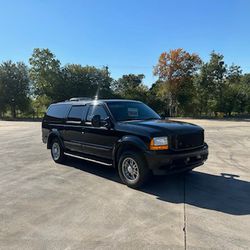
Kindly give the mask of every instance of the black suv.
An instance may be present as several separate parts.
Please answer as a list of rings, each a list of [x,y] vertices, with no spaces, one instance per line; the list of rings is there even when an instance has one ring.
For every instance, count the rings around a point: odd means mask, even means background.
[[[204,140],[204,130],[200,127],[193,124],[162,119],[158,114],[142,102],[131,100],[83,100],[75,98],[71,100],[50,105],[42,121],[42,134],[43,142],[47,144],[47,148],[51,150],[51,154],[54,161],[58,163],[63,162],[66,156],[74,157],[116,168],[122,181],[129,186],[135,188],[141,186],[149,177],[151,173],[158,174],[185,172],[189,171],[203,164],[208,156],[208,147]]]

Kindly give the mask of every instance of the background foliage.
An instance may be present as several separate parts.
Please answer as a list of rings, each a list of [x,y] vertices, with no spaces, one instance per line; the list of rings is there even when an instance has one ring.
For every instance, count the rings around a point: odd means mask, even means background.
[[[81,96],[95,98],[121,98],[141,100],[149,105],[162,115],[169,116],[222,116],[245,115],[250,113],[250,74],[242,74],[241,67],[233,64],[229,66],[224,62],[224,56],[213,51],[208,62],[203,62],[197,54],[190,53],[180,48],[164,52],[160,56],[157,64],[152,71],[159,79],[149,88],[143,83],[144,75],[127,74],[116,80],[111,78],[108,67],[98,68],[93,66],[74,64],[63,65],[49,49],[43,49],[35,48],[29,62],[29,67],[22,62],[5,61],[0,64],[0,117],[10,116],[14,118],[18,117],[41,117],[49,104],[53,102],[63,101],[75,97]]]

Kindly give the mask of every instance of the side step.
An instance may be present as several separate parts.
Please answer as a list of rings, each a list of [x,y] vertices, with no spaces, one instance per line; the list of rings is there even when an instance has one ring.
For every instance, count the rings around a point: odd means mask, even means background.
[[[96,160],[89,158],[78,155],[77,155],[70,153],[65,152],[64,154],[67,156],[70,156],[76,158],[81,159],[92,162],[99,164],[100,164],[107,166],[112,166],[112,163],[107,163],[102,161]]]

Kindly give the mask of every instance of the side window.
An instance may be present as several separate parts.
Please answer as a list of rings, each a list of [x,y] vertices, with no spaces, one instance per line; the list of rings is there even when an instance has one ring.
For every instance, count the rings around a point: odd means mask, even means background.
[[[104,119],[108,117],[108,115],[106,111],[102,105],[93,105],[89,107],[89,111],[87,116],[87,120],[89,123],[92,119],[94,115],[100,115],[101,119]]]
[[[65,104],[61,104],[55,105],[57,104],[53,104],[48,108],[47,115],[48,116],[54,118],[65,118],[69,110],[70,106]]]
[[[72,106],[71,110],[70,111],[68,116],[68,120],[76,121],[80,121],[85,119],[86,115],[87,107],[85,106]]]

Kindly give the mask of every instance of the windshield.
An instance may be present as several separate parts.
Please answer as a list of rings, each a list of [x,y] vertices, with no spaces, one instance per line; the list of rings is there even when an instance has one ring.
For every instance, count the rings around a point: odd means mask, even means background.
[[[116,101],[118,102],[112,102],[108,103],[108,106],[115,119],[118,121],[140,120],[160,119],[160,116],[154,111],[146,105],[142,103],[138,102],[129,102],[121,101],[123,102]]]

